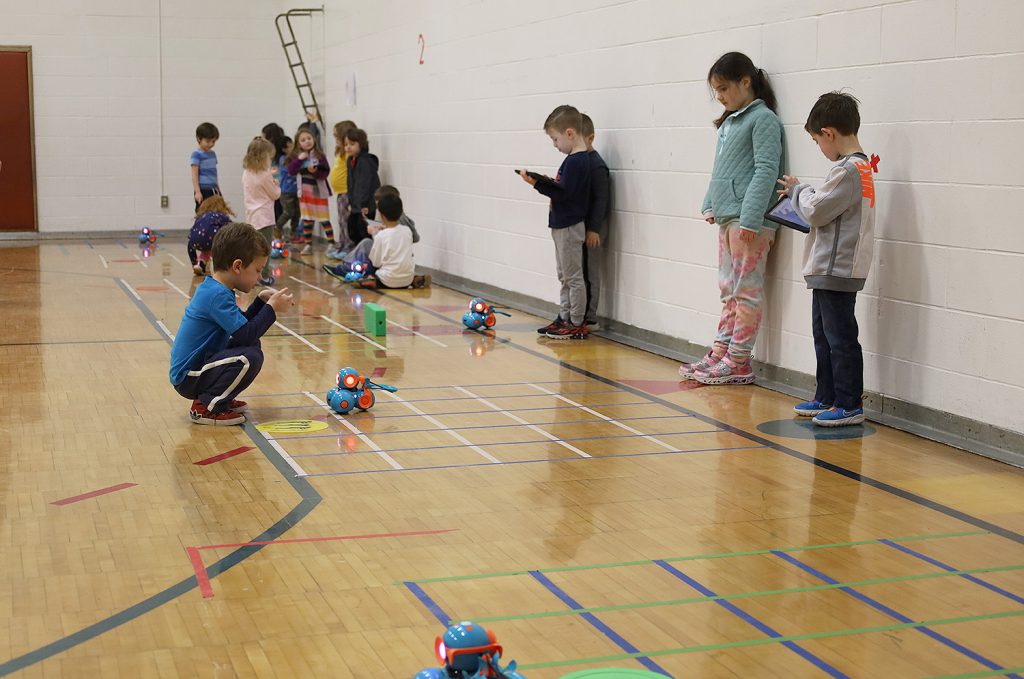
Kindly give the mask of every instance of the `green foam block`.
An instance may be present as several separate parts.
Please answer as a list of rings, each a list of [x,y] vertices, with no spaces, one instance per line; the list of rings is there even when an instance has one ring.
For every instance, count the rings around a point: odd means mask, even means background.
[[[366,303],[364,306],[364,325],[367,332],[375,336],[386,336],[386,310],[381,306],[374,303]]]

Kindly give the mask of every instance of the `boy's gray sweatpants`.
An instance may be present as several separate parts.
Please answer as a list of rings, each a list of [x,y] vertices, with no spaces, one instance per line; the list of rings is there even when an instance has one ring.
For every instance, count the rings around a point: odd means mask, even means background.
[[[583,247],[585,240],[585,224],[581,222],[570,227],[550,229],[555,248],[557,275],[561,284],[560,301],[560,318],[578,327],[584,323],[587,304],[586,284],[583,272]]]

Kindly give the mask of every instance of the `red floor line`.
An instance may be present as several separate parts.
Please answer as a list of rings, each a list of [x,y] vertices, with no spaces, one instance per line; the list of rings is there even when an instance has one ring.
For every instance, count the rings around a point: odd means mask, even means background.
[[[65,498],[53,502],[50,504],[61,506],[103,495],[138,485],[135,483],[123,483],[92,491],[82,494]]]
[[[197,583],[204,599],[213,597],[213,590],[207,574],[205,566],[197,548],[193,547],[187,547],[186,549],[196,575]]]
[[[252,446],[242,446],[208,458],[194,462],[195,465],[208,465],[243,453],[256,448]]]
[[[367,539],[416,536],[440,534],[456,531],[460,529],[441,529],[433,530],[372,534],[326,537],[290,539],[210,545],[205,545],[187,548],[193,550],[224,548],[233,548],[249,546],[294,543],[299,543]]]

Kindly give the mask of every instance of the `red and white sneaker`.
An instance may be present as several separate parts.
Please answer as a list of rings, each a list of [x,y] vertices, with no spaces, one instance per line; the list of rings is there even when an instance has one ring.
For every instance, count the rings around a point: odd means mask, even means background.
[[[247,402],[239,400],[232,400],[229,404],[228,409],[234,411],[241,411],[247,408]]]
[[[219,413],[215,413],[211,411],[198,400],[194,400],[190,410],[190,417],[193,423],[197,424],[219,426],[227,426],[244,424],[246,418],[244,414],[230,410]]]
[[[749,362],[741,364],[735,362],[726,354],[719,362],[707,370],[695,372],[692,378],[701,383],[707,385],[749,384],[754,382],[755,376]]]

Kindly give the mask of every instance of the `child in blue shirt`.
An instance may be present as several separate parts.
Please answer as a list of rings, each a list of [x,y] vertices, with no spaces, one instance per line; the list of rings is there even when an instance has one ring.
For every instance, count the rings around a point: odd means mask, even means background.
[[[274,231],[274,238],[283,239],[283,227],[290,221],[292,234],[297,233],[300,217],[298,190],[296,176],[288,173],[287,168],[287,157],[293,149],[293,143],[290,137],[282,137],[283,152],[278,159],[278,170],[277,177],[282,192],[279,200],[281,207],[281,212],[277,219]]]
[[[198,147],[191,155],[191,168],[196,211],[204,199],[220,193],[217,174],[217,160],[216,153],[212,150],[219,137],[219,132],[216,126],[208,122],[204,122],[197,127],[196,136]]]
[[[247,404],[234,399],[257,377],[263,363],[263,355],[259,339],[274,323],[279,312],[291,307],[293,300],[287,290],[264,289],[244,312],[237,305],[234,291],[250,292],[256,284],[269,255],[269,244],[251,225],[233,222],[219,230],[212,243],[213,274],[200,284],[186,309],[171,350],[169,378],[178,394],[192,400],[190,416],[193,423],[208,425],[231,425],[244,423],[246,419],[241,411]]]
[[[583,271],[583,252],[585,240],[585,221],[590,205],[591,163],[582,131],[583,127],[582,116],[575,107],[563,105],[556,108],[545,121],[544,129],[558,150],[567,155],[554,180],[547,178],[540,181],[530,176],[525,169],[519,171],[522,178],[539,192],[551,199],[549,226],[555,246],[557,274],[561,284],[559,317],[540,331],[552,339],[586,339],[588,332],[586,325],[587,292]]]

